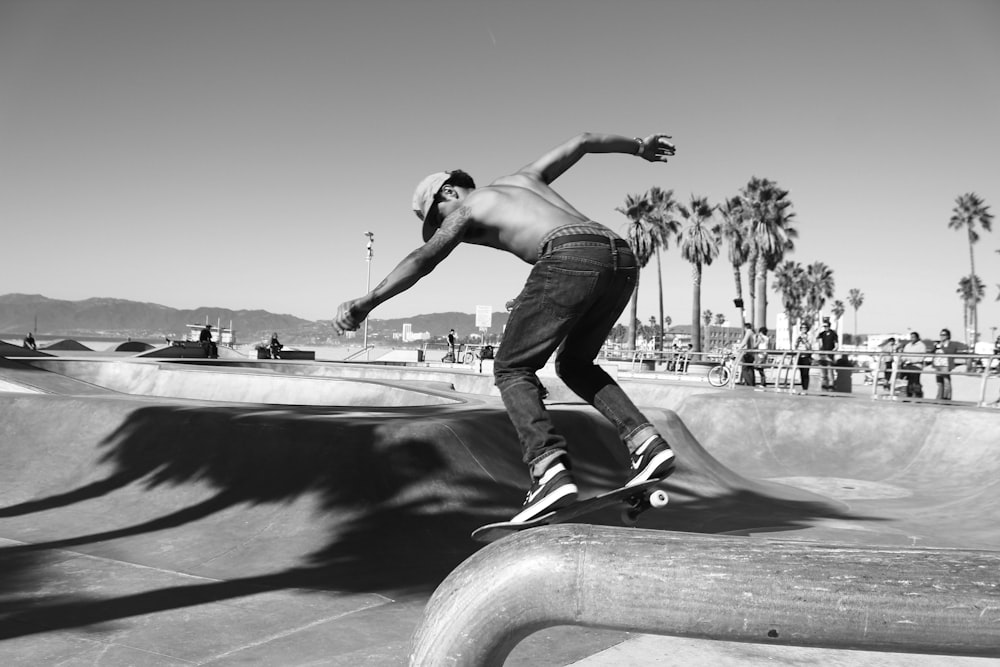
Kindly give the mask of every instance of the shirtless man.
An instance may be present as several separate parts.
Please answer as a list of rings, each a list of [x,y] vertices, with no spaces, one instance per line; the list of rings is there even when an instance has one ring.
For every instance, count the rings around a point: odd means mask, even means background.
[[[671,474],[675,464],[673,451],[607,372],[592,362],[630,299],[639,269],[629,245],[606,227],[585,217],[549,186],[587,153],[616,153],[636,155],[650,162],[666,162],[676,151],[667,134],[655,134],[642,138],[586,133],[565,142],[511,175],[500,177],[488,186],[477,188],[469,174],[459,171],[433,173],[417,185],[412,205],[422,224],[423,245],[409,254],[369,294],[340,304],[334,324],[339,332],[356,330],[373,308],[409,288],[435,268],[460,242],[471,243],[508,252],[534,266],[512,310],[494,364],[495,381],[521,443],[524,461],[530,468],[531,484],[524,506],[511,521],[524,522],[575,501],[577,495],[565,439],[556,431],[542,401],[541,387],[536,374],[556,350],[556,374],[574,391],[614,424],[630,456],[629,486]]]

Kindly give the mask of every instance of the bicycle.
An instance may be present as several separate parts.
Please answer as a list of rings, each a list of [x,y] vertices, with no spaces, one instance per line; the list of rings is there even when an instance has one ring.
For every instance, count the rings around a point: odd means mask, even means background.
[[[727,353],[721,362],[717,365],[712,367],[708,373],[708,383],[714,387],[720,387],[729,386],[733,378],[735,372],[737,381],[739,378],[740,366],[735,364],[736,356],[731,353]]]

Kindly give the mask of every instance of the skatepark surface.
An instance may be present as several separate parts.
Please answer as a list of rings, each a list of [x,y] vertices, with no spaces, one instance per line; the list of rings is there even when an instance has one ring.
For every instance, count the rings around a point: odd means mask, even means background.
[[[479,525],[510,517],[522,501],[528,483],[516,436],[489,378],[475,372],[319,362],[181,364],[153,361],[11,357],[0,361],[0,656],[2,664],[189,665],[405,665],[428,598],[450,572],[483,547],[468,536]],[[1000,411],[935,405],[907,405],[850,397],[807,397],[662,385],[636,388],[645,412],[669,439],[679,458],[667,509],[642,516],[637,529],[881,547],[944,547],[1000,552]],[[734,643],[564,626],[537,632],[516,648],[506,665],[820,664],[941,664],[942,657]],[[596,413],[553,385],[552,417],[569,442],[582,495],[619,486],[626,463],[613,428]],[[950,664],[998,664],[994,659],[949,657]],[[594,515],[596,523],[619,526],[616,510]]]

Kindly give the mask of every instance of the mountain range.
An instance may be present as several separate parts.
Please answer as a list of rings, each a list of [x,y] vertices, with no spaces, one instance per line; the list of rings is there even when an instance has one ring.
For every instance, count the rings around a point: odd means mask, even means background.
[[[30,331],[37,335],[79,337],[91,335],[140,339],[157,339],[165,337],[182,337],[188,330],[186,325],[210,323],[214,326],[234,327],[239,341],[246,342],[270,337],[272,332],[279,332],[283,343],[335,343],[338,339],[329,321],[312,321],[286,314],[276,314],[263,310],[235,310],[219,307],[202,307],[184,310],[151,303],[112,298],[93,298],[77,301],[50,299],[43,295],[14,294],[0,295],[0,332],[19,337]],[[444,312],[403,318],[369,320],[369,337],[391,339],[393,333],[401,333],[404,324],[410,324],[413,332],[427,332],[433,337],[444,337],[452,327],[461,337],[477,330],[475,313]],[[507,320],[508,312],[493,313],[491,332],[500,332]]]

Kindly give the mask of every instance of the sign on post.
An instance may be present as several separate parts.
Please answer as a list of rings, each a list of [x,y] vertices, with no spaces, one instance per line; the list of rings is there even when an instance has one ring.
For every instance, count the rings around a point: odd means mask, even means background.
[[[476,327],[482,329],[488,329],[491,327],[492,315],[492,307],[487,305],[476,305]]]

